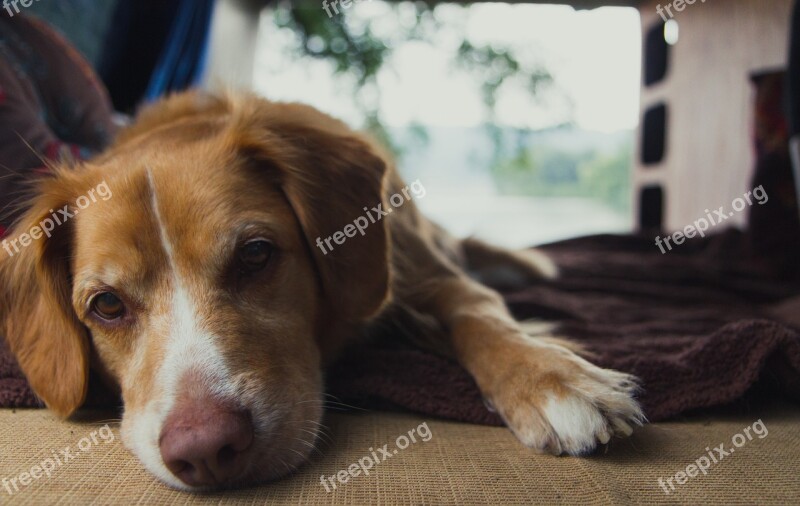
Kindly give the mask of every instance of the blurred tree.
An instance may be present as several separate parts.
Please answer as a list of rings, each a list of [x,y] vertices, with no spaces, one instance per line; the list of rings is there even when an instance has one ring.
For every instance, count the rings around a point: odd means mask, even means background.
[[[406,41],[419,41],[434,45],[442,23],[436,11],[440,6],[433,7],[425,2],[392,3],[390,8],[402,29],[390,38],[377,36],[371,22],[356,18],[352,14],[359,2],[354,1],[348,10],[338,6],[338,13],[322,8],[320,1],[302,2],[280,2],[270,7],[274,12],[272,18],[279,28],[288,28],[297,34],[297,43],[294,49],[300,56],[326,60],[332,62],[336,73],[355,77],[355,94],[368,89],[370,100],[359,100],[356,104],[365,119],[365,127],[395,153],[400,154],[401,148],[388,132],[381,118],[379,107],[380,89],[377,85],[377,77],[388,61],[394,47]],[[521,58],[518,49],[475,44],[467,39],[465,26],[460,26],[462,42],[454,57],[454,66],[470,75],[474,82],[478,82],[486,111],[486,125],[495,148],[495,159],[500,158],[505,149],[502,136],[495,124],[495,108],[500,89],[505,85],[523,86],[533,97],[545,86],[552,84],[552,76],[541,64]],[[427,136],[424,127],[416,123],[412,128],[416,144],[427,142]]]
[[[617,150],[607,154],[601,153],[597,154],[579,167],[581,185],[583,185],[585,194],[605,202],[613,208],[626,213],[631,212],[631,173],[633,145],[631,141],[622,144]]]
[[[433,6],[425,2],[398,2],[388,4],[397,30],[379,30],[373,19],[355,15],[359,2],[353,0],[349,8],[338,7],[338,13],[331,8],[328,15],[320,0],[270,3],[272,22],[279,28],[289,29],[295,36],[293,50],[298,57],[330,61],[335,73],[353,77],[355,104],[364,119],[364,127],[399,156],[404,149],[414,149],[427,142],[427,131],[421,124],[412,125],[403,139],[393,137],[383,123],[380,110],[380,88],[377,82],[380,72],[388,67],[393,49],[408,41],[417,41],[435,46],[442,43],[454,30],[460,42],[455,45],[452,68],[478,84],[485,111],[485,127],[493,149],[488,165],[500,193],[513,195],[579,197],[597,199],[620,211],[630,209],[630,191],[631,143],[615,146],[611,152],[593,149],[568,149],[539,144],[532,148],[531,131],[514,130],[518,135],[509,134],[512,129],[499,127],[495,113],[498,99],[504,87],[514,86],[525,91],[533,100],[552,99],[551,91],[558,91],[552,76],[530,48],[506,47],[495,44],[478,44],[467,37],[465,12],[470,7],[447,4]],[[575,131],[570,117],[564,117],[564,122],[550,130]]]
[[[577,197],[590,198],[604,203],[615,210],[627,213],[630,209],[631,168],[632,144],[629,140],[618,144],[610,151],[602,151],[595,149],[568,149],[538,144],[536,146],[518,150],[514,155],[499,160],[490,167],[499,192],[511,195],[549,197]]]

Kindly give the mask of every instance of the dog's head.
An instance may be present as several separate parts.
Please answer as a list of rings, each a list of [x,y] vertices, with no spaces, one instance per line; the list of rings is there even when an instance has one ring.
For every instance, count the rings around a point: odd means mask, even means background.
[[[338,122],[304,106],[272,103],[253,98],[213,98],[190,94],[171,98],[145,112],[106,154],[74,170],[56,169],[55,176],[42,182],[28,212],[7,237],[0,261],[0,313],[5,337],[36,393],[56,412],[67,417],[85,401],[90,366],[119,387],[124,401],[123,440],[153,474],[175,487],[190,489],[270,480],[290,472],[307,458],[319,433],[322,410],[322,366],[348,332],[377,312],[388,299],[387,231],[381,222],[330,250],[317,248],[317,237],[326,238],[380,202],[386,165],[370,146]]]

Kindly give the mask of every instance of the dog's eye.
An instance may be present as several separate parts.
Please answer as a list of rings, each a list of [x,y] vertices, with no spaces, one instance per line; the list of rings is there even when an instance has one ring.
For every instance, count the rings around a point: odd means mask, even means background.
[[[261,239],[255,239],[244,244],[240,249],[238,255],[239,261],[244,271],[254,272],[264,268],[267,264],[272,256],[273,248],[272,244],[268,241]]]
[[[92,302],[92,310],[100,317],[107,320],[114,320],[120,318],[126,309],[122,301],[115,295],[109,292],[105,292],[98,295]]]

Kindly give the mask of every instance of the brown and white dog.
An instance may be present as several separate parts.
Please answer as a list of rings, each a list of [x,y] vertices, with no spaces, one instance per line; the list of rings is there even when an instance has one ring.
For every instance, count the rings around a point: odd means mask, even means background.
[[[631,376],[594,366],[576,354],[574,346],[551,337],[529,337],[508,312],[499,294],[468,277],[467,269],[491,269],[507,263],[525,277],[555,276],[555,268],[541,252],[507,252],[473,240],[457,241],[422,216],[410,201],[370,227],[329,248],[319,248],[316,239],[329,237],[377,204],[388,209],[387,196],[408,190],[389,160],[377,147],[339,122],[307,106],[272,102],[246,95],[219,97],[190,93],[171,97],[145,110],[104,155],[77,167],[54,168],[55,175],[40,182],[30,208],[9,236],[16,237],[40,227],[39,237],[17,255],[0,255],[0,312],[3,333],[35,392],[60,416],[70,416],[86,399],[90,367],[120,390],[124,403],[122,439],[152,473],[171,486],[188,490],[262,482],[286,475],[306,461],[319,435],[323,406],[323,370],[339,350],[378,322],[399,314],[419,320],[425,346],[451,354],[472,374],[484,396],[524,445],[549,454],[586,454],[615,436],[627,436],[644,417],[633,395],[636,385]],[[75,202],[100,184],[107,184],[114,196],[78,210]],[[72,216],[44,235],[40,224],[62,208]]]

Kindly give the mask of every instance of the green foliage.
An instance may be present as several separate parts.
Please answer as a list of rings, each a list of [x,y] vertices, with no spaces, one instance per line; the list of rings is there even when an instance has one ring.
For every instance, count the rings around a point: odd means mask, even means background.
[[[588,196],[598,199],[608,204],[613,208],[627,212],[631,211],[631,207],[632,144],[625,144],[610,154],[598,153],[582,166],[580,179]]]
[[[466,37],[466,27],[455,22],[462,41],[453,55],[452,68],[478,84],[485,109],[485,128],[492,145],[491,172],[500,191],[507,194],[550,197],[556,196],[594,198],[622,211],[630,209],[631,142],[624,143],[610,153],[594,149],[570,150],[543,145],[530,146],[528,132],[520,132],[516,141],[509,139],[508,130],[497,125],[494,111],[503,86],[519,86],[535,99],[555,84],[551,75],[541,63],[530,57],[530,49],[477,44]],[[444,26],[438,8],[423,2],[392,4],[390,8],[400,30],[379,37],[373,19],[362,19],[351,15],[360,2],[354,2],[349,9],[339,8],[340,13],[329,17],[319,1],[310,2],[286,2],[275,5],[273,20],[278,27],[291,29],[296,35],[295,53],[299,57],[330,61],[335,73],[353,77],[355,102],[364,119],[364,127],[398,155],[405,149],[420,149],[428,142],[428,133],[422,125],[413,125],[404,139],[394,138],[384,125],[378,108],[380,92],[376,77],[386,67],[394,48],[407,41],[418,41],[435,46]],[[562,130],[573,127],[568,123],[557,128]],[[451,15],[448,29],[454,29]]]
[[[395,153],[401,155],[403,150],[388,132],[382,121],[378,108],[380,89],[377,85],[378,74],[385,67],[393,48],[404,42],[417,40],[435,46],[442,24],[435,7],[423,2],[391,4],[392,16],[405,22],[397,22],[402,29],[388,39],[377,37],[372,20],[355,19],[352,14],[358,2],[353,3],[349,9],[339,8],[340,13],[331,16],[316,2],[283,2],[274,6],[274,23],[281,28],[289,28],[297,34],[296,52],[298,56],[325,60],[332,63],[335,73],[355,77],[354,95],[359,96],[361,91],[368,88],[374,100],[356,102],[365,120],[365,127]],[[493,124],[495,107],[500,89],[507,84],[521,86],[535,96],[543,86],[552,83],[552,78],[545,68],[538,64],[523,61],[516,49],[473,44],[465,37],[466,27],[460,26],[463,42],[454,55],[453,66],[466,74],[465,78],[480,83],[481,96],[486,107],[487,125]],[[413,140],[417,146],[426,141],[427,137],[423,126],[413,125]],[[501,152],[499,136],[491,126],[487,130],[496,145],[495,152]]]
[[[540,145],[533,147],[519,149],[514,155],[497,161],[492,167],[492,175],[499,190],[504,194],[524,196],[553,197],[580,197],[598,200],[620,211],[627,212],[631,209],[630,195],[631,187],[632,143],[628,140],[609,152],[591,149],[573,151]]]
[[[494,109],[498,93],[503,84],[513,80],[518,82],[533,95],[537,94],[542,86],[552,83],[552,77],[543,67],[535,66],[528,68],[523,65],[515,54],[513,49],[507,48],[498,48],[491,46],[475,46],[467,39],[459,46],[457,63],[460,67],[470,72],[482,82],[481,88],[483,100],[491,113]]]
[[[374,81],[390,51],[386,43],[374,35],[371,26],[367,25],[363,30],[356,30],[348,23],[346,14],[336,15],[329,17],[319,5],[314,5],[283,3],[276,6],[275,22],[278,27],[289,28],[296,32],[299,37],[299,53],[314,58],[323,59],[333,62],[336,73],[347,73],[356,77],[358,88]]]

